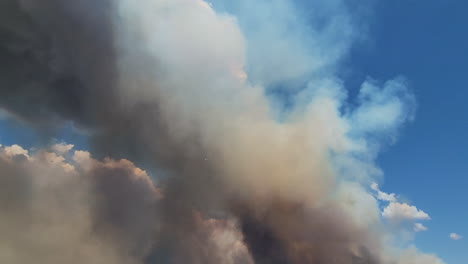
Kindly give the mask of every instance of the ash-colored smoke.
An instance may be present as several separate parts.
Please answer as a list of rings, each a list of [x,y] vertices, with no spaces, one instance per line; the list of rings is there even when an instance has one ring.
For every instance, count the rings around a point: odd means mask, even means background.
[[[128,161],[93,160],[84,152],[76,152],[73,161],[58,172],[46,166],[44,171],[23,167],[40,166],[40,158],[9,154],[2,167],[2,181],[19,195],[0,196],[3,210],[7,210],[7,221],[14,223],[4,242],[9,263],[28,263],[32,261],[48,263],[223,263],[232,264],[258,263],[389,263],[443,263],[438,258],[421,254],[414,249],[400,255],[387,244],[387,235],[382,230],[377,203],[365,188],[380,171],[372,164],[382,141],[395,140],[398,128],[413,116],[414,100],[401,77],[381,84],[370,79],[363,84],[355,104],[348,104],[346,91],[335,75],[340,59],[357,37],[358,24],[342,1],[313,2],[312,6],[328,15],[317,19],[321,26],[307,28],[296,5],[283,1],[259,1],[248,8],[244,0],[235,4],[222,1],[213,2],[232,9],[236,16],[218,12],[203,0],[141,0],[93,1],[52,0],[38,1],[2,0],[0,19],[0,105],[11,115],[49,134],[68,120],[87,132],[93,150],[100,156],[130,159],[154,171],[159,183],[157,189],[146,174]],[[271,101],[266,94],[276,85],[286,86],[290,83],[293,105],[289,110]],[[51,182],[44,188],[36,179]],[[61,234],[39,239],[49,233]]]

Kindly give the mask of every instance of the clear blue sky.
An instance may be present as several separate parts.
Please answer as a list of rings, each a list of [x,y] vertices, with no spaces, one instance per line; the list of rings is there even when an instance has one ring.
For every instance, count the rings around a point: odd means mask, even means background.
[[[368,76],[380,80],[387,80],[399,75],[405,76],[416,96],[418,107],[415,120],[404,127],[396,144],[385,149],[378,162],[385,173],[382,189],[388,192],[393,192],[401,195],[431,216],[432,220],[424,223],[430,230],[416,234],[415,243],[422,251],[435,253],[450,264],[468,264],[468,187],[468,45],[468,0],[378,0],[372,14],[369,29],[369,39],[355,46],[344,64],[342,77],[347,87],[358,87]],[[19,125],[3,120],[0,124],[0,142],[5,145],[19,143],[26,147],[34,146],[41,138]],[[65,130],[61,135],[62,139],[85,148],[85,140]],[[448,236],[452,231],[467,237],[458,241],[451,240]]]

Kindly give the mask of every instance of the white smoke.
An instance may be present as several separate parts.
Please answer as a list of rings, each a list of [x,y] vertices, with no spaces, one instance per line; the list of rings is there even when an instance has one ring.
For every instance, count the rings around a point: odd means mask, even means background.
[[[348,27],[337,27],[320,33],[315,46],[305,47],[301,31],[304,27],[295,19],[293,6],[283,1],[275,1],[272,5],[256,4],[251,8],[260,12],[256,18],[258,34],[252,39],[245,39],[237,20],[229,15],[216,13],[209,4],[202,1],[146,1],[136,3],[122,0],[118,6],[119,18],[119,52],[123,54],[121,62],[121,92],[127,105],[156,100],[160,108],[160,114],[175,139],[182,142],[194,135],[200,140],[202,155],[207,157],[231,190],[259,203],[273,196],[301,202],[313,207],[337,199],[356,220],[356,224],[363,223],[379,226],[376,203],[361,186],[374,178],[380,172],[373,163],[381,145],[380,140],[395,140],[398,128],[414,116],[415,101],[402,77],[386,82],[381,86],[375,81],[366,81],[362,86],[356,107],[343,111],[347,104],[346,89],[332,77],[335,55],[344,53],[351,37],[340,42],[340,47],[327,53],[327,39],[338,34],[334,30],[353,31]],[[254,80],[267,84],[303,75],[307,72],[320,72],[296,98],[297,105],[285,122],[278,122],[272,117],[268,98],[264,95],[265,87],[254,84],[246,68],[246,61],[253,68]],[[300,27],[291,31],[274,27],[285,20]],[[241,1],[238,8],[246,8],[245,3]],[[322,54],[332,55],[324,61]],[[372,218],[364,212],[374,211]],[[252,51],[260,57],[249,57]]]

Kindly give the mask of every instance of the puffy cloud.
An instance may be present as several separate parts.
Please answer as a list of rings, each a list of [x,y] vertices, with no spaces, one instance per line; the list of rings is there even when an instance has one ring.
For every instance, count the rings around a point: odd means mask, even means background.
[[[456,233],[450,233],[449,235],[450,239],[455,240],[459,240],[463,238],[464,237]]]
[[[397,196],[393,193],[389,194],[381,191],[377,183],[373,182],[370,187],[375,193],[377,199],[383,202],[388,202],[389,204],[384,207],[381,213],[382,217],[387,220],[399,230],[407,232],[410,227],[408,224],[408,222],[420,220],[429,220],[431,219],[429,215],[423,211],[414,206],[404,203],[398,202]],[[421,223],[414,223],[412,226],[412,231],[417,232],[421,232],[426,231],[429,229]],[[407,235],[410,233],[401,233]]]
[[[396,200],[395,194],[393,193],[389,194],[384,192],[378,192],[378,194],[377,198],[380,200],[390,202],[395,202]]]
[[[421,223],[415,223],[413,229],[415,232],[419,232],[426,231],[429,229]]]
[[[10,157],[13,157],[18,155],[22,155],[26,157],[29,157],[29,152],[30,151],[26,150],[20,146],[15,144],[15,145],[4,147],[3,150],[6,155]]]
[[[409,220],[429,220],[431,219],[429,215],[423,211],[414,206],[412,206],[406,203],[392,202],[386,207],[385,207],[382,213],[382,216],[387,219],[395,222]]]
[[[35,159],[40,160],[48,164],[49,166],[54,167],[60,167],[64,170],[68,172],[72,172],[75,170],[75,166],[74,166],[66,161],[66,158],[57,153],[44,151],[40,151],[32,158]]]
[[[58,144],[54,144],[51,148],[53,151],[57,153],[62,155],[67,153],[74,148],[74,146],[73,144],[59,143]]]
[[[379,188],[378,184],[374,182],[374,183],[371,184],[371,189],[377,192],[377,199],[384,201],[391,202],[395,202],[397,201],[396,196],[397,195],[393,193],[389,194],[381,191]]]
[[[393,193],[389,194],[381,191],[377,183],[373,182],[370,186],[372,190],[376,192],[376,198],[381,201],[385,202],[389,202],[389,204],[383,208],[382,215],[385,219],[389,220],[393,224],[399,224],[406,221],[427,220],[431,219],[429,215],[423,211],[414,206],[404,203],[398,202],[397,195]],[[412,229],[415,232],[419,232],[426,231],[429,229],[421,223],[414,223]]]
[[[92,161],[90,152],[78,150],[74,152],[73,159],[74,161],[82,166],[89,165]]]

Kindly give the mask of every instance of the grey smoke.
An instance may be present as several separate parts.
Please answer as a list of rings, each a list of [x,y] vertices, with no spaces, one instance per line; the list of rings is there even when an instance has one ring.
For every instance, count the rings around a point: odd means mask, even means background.
[[[372,163],[380,145],[370,140],[383,135],[394,135],[397,128],[410,118],[414,101],[401,80],[390,81],[380,86],[369,81],[362,87],[360,107],[344,112],[340,111],[346,103],[346,92],[334,75],[334,69],[355,38],[355,26],[345,5],[340,0],[316,6],[334,15],[323,26],[307,30],[294,5],[285,1],[259,2],[247,12],[245,0],[238,3],[239,21],[227,13],[217,13],[207,2],[200,0],[83,1],[61,0],[3,0],[0,9],[0,106],[12,116],[51,136],[68,120],[88,132],[92,152],[98,156],[114,158],[100,161],[89,158],[85,152],[76,152],[72,172],[63,169],[25,170],[22,166],[40,166],[26,156],[14,155],[2,162],[0,179],[14,195],[0,195],[2,211],[19,210],[8,215],[7,220],[27,219],[23,214],[34,215],[30,223],[17,222],[8,236],[14,242],[6,243],[10,257],[4,261],[17,264],[40,260],[49,263],[214,263],[239,264],[262,263],[403,263],[387,248],[374,199],[366,193],[361,184],[371,180],[377,170]],[[297,105],[283,122],[275,120],[272,107],[265,94],[266,86],[291,79],[311,78],[295,100]],[[56,228],[71,234],[41,242],[34,233]],[[127,158],[163,174],[154,173],[156,185],[133,164],[119,158]],[[44,189],[34,181],[36,177],[64,183]],[[43,229],[37,216],[50,214]],[[259,27],[251,32],[246,28],[254,20]],[[279,26],[283,21],[294,27],[291,31]],[[32,225],[32,234],[21,231],[27,224]],[[383,112],[382,119],[368,113]],[[417,261],[420,252],[409,254]],[[69,217],[79,211],[79,218]],[[46,204],[54,200],[52,209]],[[443,263],[435,257],[433,263]]]

